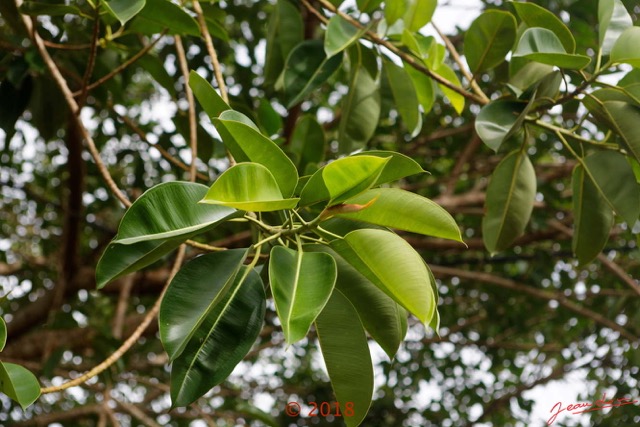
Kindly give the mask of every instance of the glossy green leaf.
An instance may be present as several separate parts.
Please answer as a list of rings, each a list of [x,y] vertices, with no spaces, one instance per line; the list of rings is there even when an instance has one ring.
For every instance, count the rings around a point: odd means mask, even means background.
[[[327,57],[324,50],[323,42],[319,40],[306,40],[296,46],[291,52],[287,58],[283,76],[283,80],[284,90],[288,100],[287,105],[288,108],[298,104],[310,93],[328,80],[331,75],[339,68],[342,61],[342,55],[339,53],[331,57]]]
[[[226,111],[213,121],[226,146],[238,162],[251,162],[258,163],[266,167],[273,175],[277,182],[283,196],[288,197],[292,195],[296,185],[298,177],[295,165],[273,141],[260,133],[255,125],[250,126],[251,121],[243,115],[234,111]]]
[[[336,54],[344,50],[359,39],[366,31],[366,27],[361,29],[358,28],[339,15],[334,15],[328,22],[325,34],[324,45],[324,50],[327,57],[331,57]]]
[[[385,0],[385,6],[384,10],[386,23],[390,26],[394,24],[398,19],[402,18],[405,12],[406,8],[406,0]]]
[[[373,395],[373,368],[366,336],[363,327],[356,310],[346,297],[336,290],[332,295],[330,300],[316,322],[316,329],[322,353],[330,380],[336,397],[336,401],[353,403],[353,416],[345,416],[343,419],[347,427],[356,427],[360,424],[368,412]]]
[[[409,31],[416,32],[430,22],[437,6],[437,0],[406,0],[406,9],[403,18],[406,27]]]
[[[348,153],[354,150],[363,148],[373,135],[377,127],[381,109],[381,105],[379,88],[374,76],[362,65],[365,61],[367,50],[359,44],[349,49],[350,68],[349,91],[342,101],[342,114],[339,125],[338,138],[341,152]]]
[[[433,316],[435,308],[435,299],[431,285],[428,271],[421,257],[404,239],[389,231],[372,229],[359,229],[349,233],[342,239],[338,239],[331,242],[331,247],[358,271],[388,295],[414,315],[425,324],[429,324]]]
[[[277,313],[280,320],[287,344],[292,344],[304,338],[307,334],[311,325],[325,306],[331,296],[336,280],[336,263],[332,256],[326,253],[298,251],[281,246],[277,246],[272,249],[269,262],[269,278]]]
[[[571,53],[575,53],[576,43],[571,31],[567,27],[555,14],[536,4],[529,2],[514,2],[512,4],[521,20],[530,28],[539,27],[544,28],[553,32],[562,44],[565,52]]]
[[[6,324],[3,318],[1,316],[0,319],[0,352],[3,350],[6,344],[7,338],[7,329]]]
[[[591,262],[603,249],[608,239],[610,231],[614,221],[612,210],[580,164],[574,170],[572,177],[574,228],[572,243],[573,250],[581,265]]]
[[[640,108],[625,102],[615,101],[607,101],[603,103],[603,107],[613,128],[621,137],[626,149],[635,157],[635,159],[640,161],[640,134],[637,127],[640,122]]]
[[[376,186],[394,181],[413,175],[426,172],[414,159],[398,152],[381,150],[372,150],[355,154],[355,156],[363,155],[370,156],[374,156],[384,158],[389,158],[388,162],[385,166],[373,187]]]
[[[193,17],[187,13],[184,9],[168,0],[146,0],[145,6],[137,15],[131,25],[131,29],[142,32],[144,34],[156,34],[167,28],[169,34],[181,34],[199,37],[200,33],[199,26]]]
[[[6,363],[0,362],[0,391],[8,396],[13,400],[19,403],[24,410],[33,403],[40,395],[40,386],[38,381],[34,374],[22,366],[11,363]]]
[[[388,60],[383,60],[383,68],[384,74],[388,80],[395,103],[395,107],[412,137],[415,137],[420,131],[422,127],[422,116],[419,109],[419,103],[415,88],[409,75],[404,68],[400,67]]]
[[[365,205],[373,200],[373,203],[365,208],[356,212],[338,213],[337,216],[348,219],[352,219],[425,235],[444,238],[462,242],[460,231],[455,221],[446,210],[431,200],[411,192],[395,188],[378,188],[368,190],[346,201],[345,204]]]
[[[267,168],[258,163],[238,163],[221,174],[208,191],[200,203],[234,207],[239,210],[261,212],[290,209],[296,206],[299,199],[295,198],[289,199],[284,198],[274,177]]]
[[[242,266],[247,254],[247,249],[235,249],[203,255],[192,260],[182,267],[171,282],[162,300],[158,319],[160,336],[163,346],[171,361],[180,355],[205,319],[214,309],[230,288]]]
[[[610,60],[614,63],[626,63],[632,65],[633,67],[640,68],[640,27],[635,27],[635,26],[626,29],[620,36],[612,47],[610,55]]]
[[[21,4],[19,9],[22,14],[34,16],[44,15],[51,16],[59,16],[69,14],[76,15],[80,15],[81,12],[79,8],[71,5],[59,4],[55,4],[33,1],[26,1]],[[137,1],[130,1],[126,4],[132,3],[134,4],[133,8],[135,8],[135,3],[142,3],[144,6],[144,0],[139,0]],[[112,0],[111,3],[123,3],[122,1]],[[121,21],[123,25],[126,20],[123,22]]]
[[[270,86],[277,80],[283,70],[285,61],[292,49],[304,40],[304,23],[299,8],[295,6],[288,0],[278,0],[273,11],[270,15],[270,19],[266,39],[267,43],[266,47],[265,64],[264,69],[265,83]]]
[[[529,62],[521,68],[513,75],[509,81],[508,87],[513,91],[516,96],[520,97],[521,94],[534,86],[544,78],[553,72],[553,66],[534,62]]]
[[[326,148],[326,139],[323,127],[318,122],[312,115],[305,115],[297,122],[290,140],[290,150],[298,160],[298,171],[305,171],[307,165],[313,163],[319,164],[324,160]]]
[[[187,406],[215,386],[225,380],[235,367],[247,354],[262,329],[266,306],[266,300],[262,280],[254,270],[247,271],[246,267],[238,275],[226,293],[212,309],[196,330],[182,353],[172,364],[171,383],[171,391],[172,407]]]
[[[523,109],[523,104],[517,102],[499,99],[488,104],[483,107],[477,117],[475,123],[475,129],[478,135],[487,146],[495,151],[497,151],[515,126]]]
[[[418,100],[423,110],[424,114],[428,114],[432,108],[436,98],[436,84],[430,77],[412,67],[405,64],[404,68],[413,83]]]
[[[382,2],[382,0],[356,0],[356,3],[359,11],[365,13],[370,13],[378,9]]]
[[[373,156],[359,155],[339,159],[330,163],[314,173],[301,192],[300,206],[307,206],[322,201],[329,200],[329,206],[338,204],[368,189],[375,184],[389,159]]]
[[[464,96],[457,92],[443,85],[437,84],[440,89],[449,100],[455,111],[460,115],[464,109],[465,101]],[[453,70],[447,64],[443,64],[433,71],[445,78],[456,86],[463,87],[459,79]]]
[[[613,210],[624,219],[630,227],[633,227],[640,214],[640,188],[636,183],[633,171],[626,159],[624,155],[613,151],[599,151],[584,158],[584,164],[597,190]]]
[[[516,21],[514,16],[507,12],[495,10],[488,10],[481,14],[470,26],[465,36],[464,43],[464,55],[473,74],[493,68],[503,62],[507,54],[511,49],[514,43],[516,34]]]
[[[225,102],[212,86],[202,77],[199,74],[192,70],[189,76],[189,85],[200,104],[207,114],[212,118],[218,117],[223,112],[232,108]]]
[[[600,47],[602,54],[606,55],[610,53],[613,46],[622,33],[628,28],[633,26],[633,21],[621,0],[599,0],[598,6],[599,40]]]
[[[365,328],[371,337],[379,344],[389,357],[393,359],[407,332],[407,311],[361,274],[332,249],[324,245],[305,245],[305,251],[329,253],[335,260],[337,267],[337,278],[335,287],[349,300],[356,310]]]
[[[534,169],[528,156],[519,151],[513,151],[504,158],[496,168],[493,174],[487,190],[485,205],[486,212],[482,222],[483,240],[488,251],[493,254],[509,247],[518,237],[522,235],[532,213],[536,190],[536,178]]]
[[[581,69],[587,66],[591,60],[588,56],[567,53],[560,40],[552,31],[545,28],[529,28],[523,34],[518,43],[517,47],[513,53],[513,58],[525,58],[537,62],[569,69]]]

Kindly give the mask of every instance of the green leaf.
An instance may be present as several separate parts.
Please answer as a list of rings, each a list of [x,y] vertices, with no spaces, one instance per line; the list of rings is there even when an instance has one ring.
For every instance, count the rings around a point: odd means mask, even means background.
[[[366,27],[359,29],[339,15],[334,15],[328,22],[325,34],[324,45],[324,49],[327,57],[331,57],[336,54],[344,50],[359,39],[366,31]]]
[[[640,108],[625,102],[615,101],[604,101],[603,108],[613,129],[622,137],[625,147],[636,159],[640,161],[640,134],[638,131],[637,126],[640,121]]]
[[[424,114],[428,114],[432,108],[436,98],[436,86],[434,82],[430,77],[408,65],[405,63],[404,68],[413,83],[418,100],[423,109]]]
[[[363,421],[370,407],[373,394],[373,368],[366,336],[357,312],[353,306],[346,297],[336,290],[333,293],[329,302],[316,321],[316,328],[321,349],[327,370],[337,401],[342,402],[348,402],[353,405],[353,416],[344,416],[343,420],[348,427],[356,427]]]
[[[173,363],[171,377],[171,398],[173,407],[188,405],[228,377],[235,367],[246,355],[255,341],[262,328],[266,307],[266,299],[262,281],[256,272],[245,267],[235,280],[226,293],[215,305],[196,330],[183,351]]]
[[[32,1],[25,1],[19,8],[20,12],[26,15],[37,16],[41,15],[56,16],[60,16],[68,14],[76,15],[80,15],[81,12],[79,8],[71,5],[58,4],[54,4]],[[113,0],[112,3],[122,3],[121,1]],[[144,0],[140,0],[144,5]],[[131,1],[126,3],[132,3]],[[121,21],[123,25],[125,23]]]
[[[132,22],[130,30],[138,31],[144,34],[155,34],[161,32],[164,28],[168,29],[169,34],[178,34],[191,35],[196,37],[200,37],[200,30],[198,25],[194,18],[183,10],[184,9],[168,0],[147,0],[144,8],[138,13],[134,22]]]
[[[258,109],[257,109],[258,121],[268,136],[269,135],[274,135],[280,132],[283,126],[282,118],[278,112],[274,109],[271,103],[268,100],[260,98],[259,102]]]
[[[542,7],[533,3],[527,2],[515,2],[510,2],[523,22],[530,28],[539,27],[552,31],[562,44],[565,52],[571,53],[575,53],[576,43],[571,31],[567,27],[556,15]]]
[[[407,7],[407,0],[386,0],[385,3],[384,14],[385,12],[385,19],[388,26],[393,25],[398,19],[402,18],[405,11]]]
[[[406,27],[409,31],[416,32],[430,22],[437,6],[437,0],[406,0],[406,9],[403,18]]]
[[[438,84],[438,86],[444,94],[449,100],[455,111],[460,115],[464,109],[465,101],[464,96],[457,92],[443,85]],[[462,87],[459,79],[453,70],[446,64],[442,64],[436,69],[434,71],[455,85],[455,86]]]
[[[292,344],[302,339],[306,336],[311,325],[322,310],[331,296],[336,280],[336,263],[332,256],[326,253],[319,253],[298,251],[281,246],[275,246],[271,251],[269,263],[269,278],[277,313],[281,323],[287,344]]]
[[[527,91],[538,83],[544,78],[553,72],[553,66],[534,62],[529,62],[520,69],[510,78],[508,86],[515,94],[516,96],[520,97],[523,92]]]
[[[572,177],[574,228],[572,243],[573,250],[581,265],[591,262],[603,249],[608,239],[610,230],[614,221],[612,211],[606,200],[602,196],[582,166],[578,165],[574,170]]]
[[[38,381],[34,374],[22,366],[11,363],[6,363],[0,362],[0,391],[8,396],[13,400],[20,404],[23,410],[32,404],[40,395],[40,386]]]
[[[533,166],[527,155],[518,150],[512,152],[505,157],[496,168],[493,174],[487,190],[485,205],[486,212],[482,223],[483,237],[484,243],[488,251],[493,254],[509,247],[524,231],[532,212],[536,191],[536,178]]]
[[[212,118],[216,118],[223,112],[232,108],[225,102],[212,86],[209,82],[208,82],[196,72],[192,70],[189,76],[189,85],[200,104],[208,115]]]
[[[374,156],[389,159],[373,187],[386,183],[394,181],[413,175],[426,172],[422,168],[414,159],[403,154],[397,152],[381,150],[372,150],[355,154],[354,156],[364,155],[369,156]]]
[[[606,55],[610,53],[613,46],[623,32],[628,28],[633,26],[633,22],[623,3],[619,0],[599,0],[598,6],[599,40],[600,47],[602,54]]]
[[[523,34],[518,43],[517,47],[513,53],[513,58],[525,58],[537,62],[569,69],[581,69],[587,66],[591,60],[588,56],[567,53],[560,40],[553,32],[545,28],[529,28]]]
[[[614,63],[626,63],[632,65],[633,67],[640,68],[640,49],[637,47],[640,46],[640,27],[635,27],[635,26],[626,29],[620,36],[612,47],[610,55],[610,60]]]
[[[328,80],[335,71],[339,68],[342,61],[342,55],[339,53],[331,57],[327,57],[324,50],[323,42],[320,40],[306,40],[297,45],[291,52],[287,58],[283,76],[284,91],[288,100],[287,105],[288,109],[298,104],[310,93]]]
[[[300,206],[307,206],[322,201],[329,200],[329,206],[338,204],[368,189],[375,184],[389,159],[375,156],[358,155],[339,159],[328,164],[314,173],[301,192]]]
[[[487,146],[497,152],[502,144],[506,139],[508,135],[513,133],[513,130],[523,109],[523,104],[512,101],[498,99],[486,105],[482,108],[475,121],[475,129],[478,135]]]
[[[275,178],[267,168],[258,163],[238,163],[221,174],[208,191],[200,203],[228,206],[245,211],[263,212],[290,209],[296,206],[299,199],[284,199]]]
[[[383,71],[388,80],[395,103],[395,107],[410,133],[411,137],[415,137],[420,131],[422,126],[422,116],[420,112],[418,99],[415,88],[410,77],[404,68],[398,66],[388,60],[383,60]]]
[[[424,324],[429,324],[434,314],[435,308],[435,299],[428,271],[421,257],[404,239],[389,231],[370,229],[359,229],[349,233],[342,239],[338,239],[331,242],[331,247],[359,272],[388,295],[414,315]]]
[[[373,200],[371,205],[359,211],[348,213],[337,213],[338,217],[366,222],[425,235],[444,238],[462,242],[460,231],[455,221],[448,212],[436,203],[422,196],[403,190],[395,188],[379,188],[368,190],[346,201],[346,204],[364,205]]]
[[[326,139],[323,127],[318,122],[312,115],[305,115],[297,122],[290,140],[290,150],[298,160],[298,171],[305,171],[307,164],[316,164],[320,163],[324,160],[326,148]]]
[[[640,213],[640,188],[636,183],[634,173],[625,156],[613,151],[599,151],[584,158],[584,165],[589,173],[594,185],[612,209],[626,221],[629,226],[633,228]]]
[[[267,42],[264,68],[265,84],[271,86],[281,74],[286,59],[293,48],[303,41],[304,37],[304,24],[299,9],[287,0],[278,0],[270,19],[266,38]]]
[[[407,311],[393,300],[350,265],[330,247],[315,244],[304,246],[305,251],[329,253],[335,260],[337,267],[337,278],[335,287],[349,300],[356,310],[365,328],[371,336],[383,349],[389,357],[393,359],[407,332]]]
[[[247,254],[247,249],[234,249],[215,253],[206,254],[190,261],[178,272],[171,282],[163,298],[160,309],[158,322],[161,342],[171,361],[180,355],[205,319],[225,295],[235,279],[242,266]]]
[[[200,184],[180,182],[167,182],[156,186],[147,191],[135,201],[122,218],[117,235],[104,252],[96,268],[96,281],[99,288],[124,275],[142,268],[154,262],[173,250],[189,238],[209,230],[223,222],[240,214],[233,209],[220,206],[205,206],[197,204],[207,192],[207,187]]]
[[[510,51],[514,43],[516,34],[516,21],[514,16],[507,12],[495,10],[489,10],[481,14],[471,25],[465,35],[464,42],[464,55],[473,74],[493,68],[503,62],[507,53]]]
[[[1,316],[0,319],[0,352],[3,350],[6,344],[7,338],[7,329],[6,324],[3,318]]]
[[[368,13],[369,14],[373,12],[381,5],[382,1],[383,0],[356,0],[356,3],[359,11],[364,13]]]
[[[292,195],[298,179],[296,167],[281,149],[271,140],[260,133],[255,126],[247,125],[252,122],[245,116],[235,111],[226,111],[213,121],[225,144],[237,161],[258,163],[264,166],[273,174],[284,197],[288,197]]]

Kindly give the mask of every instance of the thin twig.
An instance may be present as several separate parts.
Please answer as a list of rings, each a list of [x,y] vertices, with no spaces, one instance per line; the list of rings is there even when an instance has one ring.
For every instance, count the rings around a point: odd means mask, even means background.
[[[118,340],[122,339],[126,311],[129,304],[129,299],[134,282],[134,275],[129,275],[124,278],[122,287],[121,287],[116,308],[112,330],[112,335]]]
[[[197,126],[195,105],[195,101],[193,93],[189,84],[189,71],[185,52],[181,37],[176,34],[175,39],[176,50],[179,64],[184,80],[184,87],[186,96],[188,103],[189,133],[189,144],[191,152],[191,160],[189,173],[191,182],[195,182],[197,172],[196,168],[197,162]]]
[[[83,77],[83,82],[77,102],[80,109],[86,101],[88,90],[89,80],[93,73],[98,47],[98,40],[100,17],[99,18],[100,2],[96,5],[93,31],[91,43],[91,49],[85,73]],[[79,115],[80,110],[79,108],[78,113]]]

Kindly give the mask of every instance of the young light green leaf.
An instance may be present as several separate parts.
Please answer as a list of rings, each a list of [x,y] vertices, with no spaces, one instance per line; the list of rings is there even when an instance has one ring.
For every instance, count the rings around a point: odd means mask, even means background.
[[[310,93],[328,80],[331,75],[339,68],[342,61],[342,55],[339,53],[331,57],[327,57],[324,50],[323,42],[319,40],[306,40],[297,45],[291,52],[287,59],[283,75],[284,90],[288,100],[287,107],[290,108],[299,103]]]
[[[287,344],[293,344],[306,336],[311,325],[322,310],[331,296],[336,280],[336,263],[332,256],[326,253],[320,253],[298,251],[281,246],[275,246],[271,252],[269,263],[269,278],[277,313],[281,323]]]
[[[496,168],[493,174],[487,190],[485,205],[486,212],[482,222],[483,240],[488,251],[492,254],[507,248],[523,233],[531,215],[536,192],[536,178],[533,166],[527,155],[518,150],[512,152],[505,157]]]
[[[613,210],[625,220],[630,227],[634,226],[640,214],[640,188],[635,181],[634,173],[625,156],[613,151],[599,151],[584,158],[584,166],[593,181],[593,185]]]
[[[344,50],[359,39],[366,31],[366,27],[359,29],[339,15],[334,15],[329,21],[327,25],[324,42],[324,49],[327,57],[331,57],[336,54]]]
[[[365,48],[358,44],[349,49],[350,70],[349,91],[342,101],[342,115],[340,119],[338,138],[341,152],[348,153],[354,150],[363,148],[375,132],[380,115],[381,107],[379,88],[374,76],[362,65],[368,52]]]
[[[305,115],[297,122],[290,140],[290,150],[298,160],[298,171],[305,171],[307,165],[311,163],[319,164],[324,160],[326,148],[326,141],[324,129],[312,115]]]
[[[342,158],[330,163],[314,173],[301,192],[300,206],[307,206],[322,201],[329,200],[329,206],[338,204],[368,189],[375,184],[389,159],[373,156],[360,155]]]
[[[189,76],[189,85],[200,104],[208,115],[212,118],[218,117],[223,112],[232,108],[227,104],[210,84],[196,72],[192,70]]]
[[[423,110],[424,114],[428,114],[432,108],[436,98],[436,86],[434,81],[423,73],[405,64],[404,68],[413,83],[418,100]]]
[[[574,230],[572,242],[572,248],[581,265],[591,262],[603,249],[608,239],[610,231],[614,221],[612,210],[580,164],[574,170],[572,177],[574,223]]]
[[[420,112],[418,99],[415,88],[410,77],[404,68],[398,66],[388,60],[383,60],[383,70],[389,84],[395,103],[395,107],[410,133],[411,137],[415,137],[420,132],[422,125],[422,116]]]
[[[446,210],[431,200],[411,192],[395,188],[378,188],[368,190],[346,201],[345,204],[365,205],[373,200],[373,204],[355,212],[337,214],[338,217],[366,222],[425,235],[444,238],[462,242],[460,231],[455,221]]]
[[[522,103],[511,101],[498,99],[484,106],[478,115],[475,122],[475,129],[478,135],[487,146],[497,152],[500,147],[508,135],[513,133],[513,130],[524,107]]]
[[[34,374],[22,366],[11,363],[6,363],[0,362],[0,391],[8,396],[19,404],[24,410],[34,402],[40,395],[40,386],[38,381]]]
[[[233,284],[247,254],[247,249],[235,249],[207,254],[194,259],[185,265],[176,275],[171,282],[163,298],[160,309],[158,322],[161,342],[171,361],[177,358],[183,351],[207,316],[211,313]]]
[[[235,367],[246,355],[255,341],[262,328],[266,306],[266,299],[262,281],[256,271],[245,268],[238,275],[226,293],[213,308],[195,331],[181,354],[173,361],[171,377],[171,398],[173,407],[187,406],[228,377]]]
[[[200,37],[200,30],[198,25],[194,18],[190,15],[181,7],[173,3],[169,0],[147,0],[141,11],[137,14],[130,29],[146,34],[155,34],[161,32],[164,28],[168,29],[169,34],[182,34]]]
[[[449,100],[455,111],[460,115],[464,109],[465,101],[464,96],[457,92],[439,83],[438,86],[443,93]],[[459,79],[453,70],[446,64],[441,64],[438,68],[433,71],[445,78],[456,86],[463,87]],[[440,46],[437,43],[433,45]]]
[[[223,112],[217,119],[213,119],[213,123],[220,134],[226,146],[237,161],[258,163],[264,166],[271,172],[279,186],[282,196],[287,197],[292,195],[298,179],[296,167],[281,149],[270,139],[260,133],[255,125],[251,126],[247,123],[253,124],[247,117],[235,111],[230,111]]]
[[[413,159],[403,154],[397,152],[381,150],[372,150],[355,154],[354,156],[364,155],[385,158],[389,158],[388,162],[385,166],[373,187],[394,181],[413,175],[427,172]]]
[[[356,310],[346,297],[336,289],[316,322],[316,331],[327,370],[337,401],[351,403],[353,407],[353,416],[345,416],[343,419],[347,427],[358,427],[368,412],[373,394],[373,370],[371,358],[366,336],[363,327]]]
[[[372,229],[359,229],[349,233],[342,239],[338,239],[331,242],[331,247],[350,264],[375,285],[414,315],[425,324],[430,324],[435,308],[435,299],[430,282],[430,277],[422,258],[404,239],[389,231]]]
[[[587,56],[567,53],[560,40],[552,31],[545,28],[529,28],[523,33],[513,54],[513,58],[525,58],[537,62],[569,69],[581,69],[585,67],[590,63],[591,59]]]
[[[437,6],[437,0],[406,0],[406,7],[403,19],[407,29],[412,32],[416,32],[430,22]]]
[[[464,55],[473,74],[493,68],[501,63],[514,44],[516,33],[516,21],[514,16],[508,12],[493,10],[488,10],[481,14],[470,26],[465,36],[464,43]]]
[[[610,60],[614,63],[626,63],[633,66],[633,67],[640,68],[640,49],[637,48],[640,46],[640,27],[635,26],[626,29],[619,37],[611,49]]]
[[[571,31],[567,27],[555,14],[536,4],[529,2],[519,2],[513,1],[511,3],[520,18],[529,28],[539,27],[547,29],[553,32],[560,41],[564,48],[564,52],[575,53],[576,43]]]
[[[371,336],[382,348],[391,360],[393,359],[407,332],[407,311],[356,270],[331,248],[324,245],[314,244],[304,246],[304,251],[329,253],[335,260],[338,273],[335,288],[341,292],[349,300],[356,310],[366,330]]]
[[[1,316],[0,319],[0,352],[3,350],[6,344],[7,338],[7,329],[6,324],[3,318]]]
[[[407,7],[407,0],[386,0],[385,3],[385,10],[384,8],[385,15],[385,19],[388,26],[392,25],[399,19],[403,16]]]
[[[599,0],[598,6],[599,40],[600,47],[602,54],[607,55],[610,53],[613,46],[622,33],[628,28],[633,26],[633,21],[621,0]]]
[[[259,163],[238,163],[221,174],[208,191],[200,203],[234,207],[234,208],[245,211],[263,212],[290,209],[296,206],[299,199],[295,198],[289,199],[284,198],[274,177],[268,169]]]

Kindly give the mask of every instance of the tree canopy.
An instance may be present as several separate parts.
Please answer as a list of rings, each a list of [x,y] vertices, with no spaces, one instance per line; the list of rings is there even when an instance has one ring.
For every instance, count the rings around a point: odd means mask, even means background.
[[[9,0],[0,2],[0,136],[0,422],[4,425],[250,425],[511,426],[541,423],[612,426],[637,424],[640,321],[639,244],[640,188],[640,9],[634,1],[598,0],[483,1],[471,25],[446,35],[433,15],[446,6],[434,0],[340,1]],[[555,401],[541,402],[550,419],[536,416],[530,391],[576,373],[586,378],[575,402],[589,402],[589,414],[553,413]],[[595,401],[605,395],[619,403],[604,413]]]

